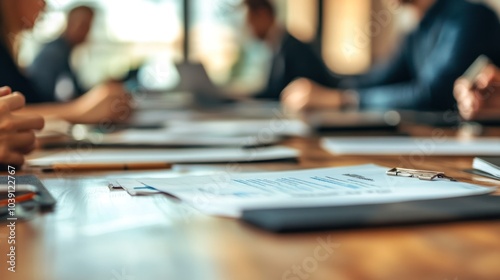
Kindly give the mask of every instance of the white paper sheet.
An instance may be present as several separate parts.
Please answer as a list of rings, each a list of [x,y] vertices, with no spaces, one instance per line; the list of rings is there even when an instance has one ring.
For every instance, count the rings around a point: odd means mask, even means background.
[[[148,186],[177,197],[203,212],[209,214],[234,217],[238,217],[244,209],[252,209],[329,206],[399,202],[403,201],[444,198],[483,194],[494,191],[494,189],[459,182],[441,181],[422,181],[414,178],[396,177],[389,176],[385,173],[389,168],[374,165],[362,165],[349,167],[261,173],[231,174],[219,174],[208,176],[190,176],[178,178],[152,179],[137,179],[137,185]]]
[[[102,144],[116,144],[139,145],[164,146],[172,146],[187,147],[194,146],[217,147],[227,146],[236,147],[240,147],[264,145],[270,145],[279,142],[282,138],[278,136],[261,137],[248,135],[249,136],[231,136],[209,135],[197,134],[199,135],[187,134],[182,134],[170,133],[167,129],[145,130],[137,130],[131,129],[129,130],[123,131],[111,134],[103,135]]]
[[[114,189],[123,189],[133,196],[142,195],[148,195],[161,193],[161,192],[151,187],[145,185],[139,182],[135,179],[127,178],[123,178],[125,179],[117,179],[109,180],[110,182],[110,186]]]
[[[307,136],[311,131],[310,127],[301,120],[280,118],[276,117],[275,119],[255,120],[233,120],[179,121],[170,121],[166,122],[166,130],[170,133],[184,135],[241,136],[252,136],[261,138],[285,136]]]
[[[324,138],[321,142],[322,147],[333,154],[342,155],[346,154],[351,155],[408,155],[437,156],[441,155],[452,156],[477,155],[500,155],[500,138],[461,139],[450,137],[420,138],[400,137],[339,137],[337,138]]]
[[[493,177],[495,177],[500,180],[500,169],[498,166],[491,162],[486,159],[480,158],[474,158],[473,163],[473,168],[480,171],[485,172],[492,176]]]
[[[33,167],[49,167],[56,164],[118,164],[125,163],[129,164],[169,163],[214,163],[237,162],[249,162],[288,159],[295,159],[300,155],[297,150],[281,146],[275,146],[273,147],[264,147],[243,149],[241,148],[222,148],[200,149],[90,149],[77,149],[31,159],[27,161],[27,165]]]
[[[206,167],[204,169],[191,171],[176,171],[176,166],[173,167],[172,170],[159,172],[151,172],[144,174],[143,172],[139,173],[128,173],[110,176],[106,179],[108,180],[110,189],[116,190],[117,189],[122,189],[128,192],[131,196],[146,195],[157,194],[161,192],[153,188],[146,186],[136,180],[146,177],[151,178],[175,178],[189,176],[203,176],[219,174],[224,172],[221,170],[226,170],[227,166],[224,165],[224,169],[209,170],[211,169]],[[210,165],[211,168],[214,165]]]

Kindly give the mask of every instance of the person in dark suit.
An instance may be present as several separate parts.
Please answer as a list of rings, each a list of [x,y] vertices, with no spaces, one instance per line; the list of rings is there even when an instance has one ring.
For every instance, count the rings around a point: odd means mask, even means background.
[[[264,89],[260,93],[256,94],[257,98],[271,99],[278,100],[282,90],[291,82],[297,78],[304,77],[312,80],[319,84],[326,86],[336,86],[337,84],[322,60],[313,50],[310,45],[300,41],[285,30],[285,28],[279,25],[276,18],[276,10],[271,0],[244,0],[243,3],[247,10],[246,22],[255,37],[259,40],[266,42],[273,52],[271,69],[267,83]]]
[[[45,1],[37,0],[25,0],[21,1],[0,1],[0,85],[8,85],[14,91],[22,92],[28,105],[19,112],[25,114],[37,114],[47,117],[59,118],[73,123],[104,124],[114,122],[125,121],[131,113],[131,107],[130,98],[122,84],[111,82],[95,87],[82,96],[68,102],[55,104],[46,98],[32,81],[28,79],[24,72],[15,62],[16,46],[15,42],[18,35],[23,31],[32,29],[38,16],[43,10],[45,6]]]
[[[40,52],[29,67],[27,73],[29,78],[37,88],[44,101],[50,102],[63,101],[68,101],[80,96],[85,92],[80,83],[70,64],[71,56],[73,49],[85,42],[91,28],[94,16],[94,9],[88,6],[78,6],[70,10],[67,19],[67,25],[65,30],[61,36],[55,40],[43,46]]]
[[[500,69],[496,66],[491,64],[483,70],[472,84],[470,81],[465,78],[458,79],[455,84],[454,94],[457,101],[460,114],[465,120],[500,120]]]
[[[490,9],[484,5],[463,0],[399,0],[417,7],[423,16],[418,28],[407,36],[396,54],[387,64],[375,68],[367,74],[343,80],[339,87],[327,88],[305,79],[298,80],[288,86],[282,94],[282,100],[285,106],[291,110],[356,108],[363,109],[405,109],[427,111],[445,111],[457,106],[453,96],[454,81],[461,76],[477,57],[482,54],[489,56],[495,62],[500,62],[500,58],[497,51],[500,47],[500,25],[497,15]]]

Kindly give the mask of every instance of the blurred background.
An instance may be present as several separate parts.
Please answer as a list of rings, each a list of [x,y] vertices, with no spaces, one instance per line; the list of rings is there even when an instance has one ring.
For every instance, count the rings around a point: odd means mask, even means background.
[[[130,71],[141,67],[144,73],[139,73],[139,78],[150,80],[142,81],[159,89],[170,89],[175,87],[180,80],[174,64],[184,59],[184,33],[191,38],[187,56],[190,61],[202,63],[214,83],[242,94],[256,92],[265,85],[268,67],[272,54],[265,44],[254,40],[245,26],[245,11],[238,0],[47,0],[47,9],[32,32],[24,34],[21,41],[20,65],[29,65],[44,44],[58,37],[64,28],[67,11],[76,5],[85,4],[95,7],[97,12],[89,40],[75,51],[72,58],[72,63],[83,84],[88,87],[109,79],[120,79]],[[294,36],[311,44],[333,72],[340,74],[356,74],[365,72],[373,64],[391,54],[402,35],[414,28],[418,18],[411,8],[401,7],[392,0],[275,0],[278,10],[279,19]],[[500,10],[500,0],[483,0]],[[187,15],[188,29],[185,33],[186,21],[183,15]]]

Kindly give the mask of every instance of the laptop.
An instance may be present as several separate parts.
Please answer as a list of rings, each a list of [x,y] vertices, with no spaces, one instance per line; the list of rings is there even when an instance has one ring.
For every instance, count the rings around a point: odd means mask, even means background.
[[[216,107],[230,102],[230,99],[225,95],[224,91],[213,83],[203,65],[198,63],[182,62],[184,63],[176,64],[175,66],[180,76],[180,82],[176,89],[176,90],[190,92],[193,94],[196,104],[200,107]]]

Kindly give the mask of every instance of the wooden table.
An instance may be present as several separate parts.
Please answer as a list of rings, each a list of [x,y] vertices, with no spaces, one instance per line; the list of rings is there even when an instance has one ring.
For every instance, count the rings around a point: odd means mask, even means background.
[[[206,280],[309,279],[385,279],[459,280],[470,279],[500,279],[500,221],[462,222],[458,223],[279,235],[263,231],[236,220],[203,216],[186,206],[161,195],[146,197],[132,197],[123,191],[110,191],[103,173],[74,173],[58,179],[54,174],[40,174],[47,186],[58,202],[54,212],[43,214],[28,222],[18,223],[16,228],[17,256],[16,273],[7,272],[7,228],[3,223],[0,232],[0,279],[85,280],[202,279]],[[299,164],[285,163],[242,165],[244,169],[269,169],[273,170],[341,166],[356,164],[374,163],[390,167],[401,166],[414,168],[443,170],[449,175],[464,181],[482,184],[481,178],[461,171],[471,166],[472,157],[397,157],[333,156],[320,149],[317,139],[297,139],[287,141],[288,145],[303,151]],[[413,129],[413,134],[431,135],[436,129],[422,127]],[[157,171],[156,175],[166,174],[172,171]]]

